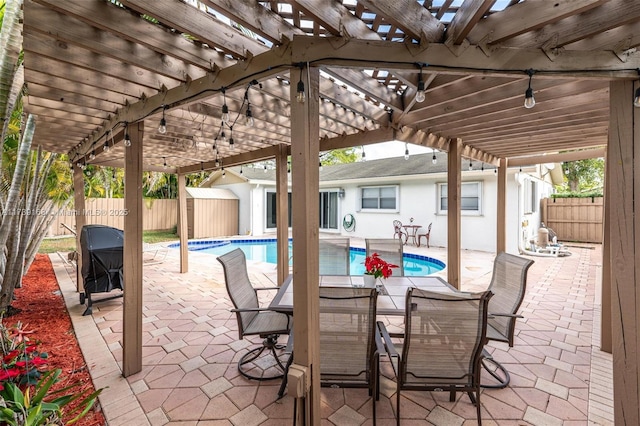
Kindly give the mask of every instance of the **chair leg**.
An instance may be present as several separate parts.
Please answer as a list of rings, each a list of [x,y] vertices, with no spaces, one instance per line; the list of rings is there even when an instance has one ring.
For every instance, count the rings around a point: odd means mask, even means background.
[[[481,362],[482,366],[498,383],[492,384],[483,384],[479,385],[483,388],[494,389],[500,389],[504,388],[508,386],[510,382],[510,375],[506,368],[497,361],[489,354],[485,354]]]
[[[396,414],[397,426],[400,426],[400,411],[401,413],[400,406],[400,388],[398,385],[397,390],[397,405]]]

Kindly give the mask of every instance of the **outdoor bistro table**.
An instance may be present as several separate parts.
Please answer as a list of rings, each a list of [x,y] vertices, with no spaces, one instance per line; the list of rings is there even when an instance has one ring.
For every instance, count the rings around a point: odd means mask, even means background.
[[[379,292],[377,300],[377,315],[405,315],[405,300],[407,289],[411,287],[446,293],[456,293],[456,289],[440,277],[428,276],[392,276],[386,279],[377,280],[381,284],[378,288]],[[292,276],[290,275],[285,281],[270,304],[270,308],[278,312],[293,313],[293,295]],[[322,275],[320,279],[320,286],[350,287],[354,284],[362,286],[364,281],[362,276],[336,276]]]
[[[403,228],[405,228],[407,235],[406,239],[405,244],[407,244],[410,237],[412,240],[414,245],[417,245],[417,240],[416,238],[418,229],[422,227],[421,225],[416,225],[410,224],[412,225],[402,225]]]

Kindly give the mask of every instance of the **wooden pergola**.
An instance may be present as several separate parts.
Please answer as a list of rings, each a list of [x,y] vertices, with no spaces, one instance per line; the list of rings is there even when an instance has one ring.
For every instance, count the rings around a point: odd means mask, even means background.
[[[185,174],[274,159],[277,165],[278,212],[287,212],[287,157],[291,155],[293,219],[296,342],[295,363],[307,368],[309,424],[319,424],[318,319],[318,156],[322,151],[395,140],[448,152],[448,281],[459,286],[460,264],[460,174],[463,157],[499,166],[496,251],[505,249],[506,167],[594,157],[607,150],[607,172],[603,274],[603,349],[614,353],[615,423],[640,425],[640,291],[640,109],[632,105],[640,71],[640,2],[633,0],[499,0],[427,1],[405,0],[294,0],[286,1],[164,0],[24,0],[24,72],[28,93],[24,102],[25,111],[38,116],[34,142],[51,152],[67,153],[74,167],[75,209],[84,207],[82,164],[125,167],[126,207],[130,212],[125,221],[125,315],[123,374],[128,376],[141,369],[142,227],[142,170],[177,172],[180,187],[181,269],[187,270]],[[279,280],[286,278],[287,215],[278,215]],[[523,105],[529,87],[536,105],[529,109]],[[245,120],[249,114],[254,122],[251,127]],[[158,131],[162,119],[167,131]],[[85,221],[79,214],[78,227]]]

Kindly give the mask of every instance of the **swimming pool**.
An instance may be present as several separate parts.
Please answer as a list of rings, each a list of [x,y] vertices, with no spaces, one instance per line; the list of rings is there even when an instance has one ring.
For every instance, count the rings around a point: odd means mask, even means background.
[[[214,240],[192,241],[188,242],[188,246],[189,250],[221,255],[237,248],[241,249],[249,260],[259,261],[271,263],[277,263],[276,239],[243,239],[239,240]],[[404,253],[404,265],[405,275],[412,276],[420,276],[429,275],[439,271],[445,268],[444,262],[427,256]],[[365,248],[350,247],[350,269],[351,275],[362,275],[365,271],[364,265],[365,255]],[[170,248],[178,248],[180,243],[170,244]],[[291,257],[291,239],[289,242],[289,252]]]

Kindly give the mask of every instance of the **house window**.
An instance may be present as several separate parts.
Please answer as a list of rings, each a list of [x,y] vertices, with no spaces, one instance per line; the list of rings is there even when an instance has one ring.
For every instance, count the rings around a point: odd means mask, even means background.
[[[481,201],[482,187],[481,182],[463,182],[461,185],[461,198],[460,203],[462,214],[481,214]],[[439,197],[438,210],[439,213],[446,213],[448,209],[448,196],[447,191],[448,185],[445,183],[438,183],[438,190]]]
[[[366,210],[390,210],[397,211],[398,186],[385,186],[383,187],[363,187],[360,192],[361,196],[360,203],[361,201],[361,209]]]
[[[535,213],[538,209],[537,210],[538,198],[538,193],[537,182],[533,180],[527,179],[524,185],[524,205],[526,213]]]
[[[266,194],[266,228],[276,228],[277,226],[276,217],[277,219],[277,213],[276,209],[277,203],[276,192],[268,191]],[[288,226],[291,227],[292,220],[291,211],[291,194],[289,191],[288,196]]]
[[[320,229],[334,230],[338,230],[338,191],[320,191],[319,208],[319,221]]]

